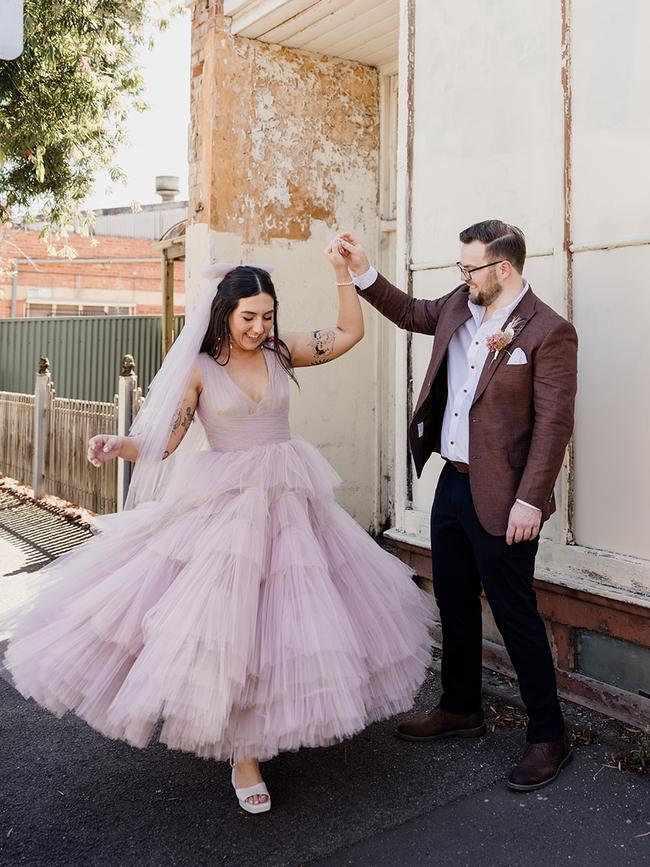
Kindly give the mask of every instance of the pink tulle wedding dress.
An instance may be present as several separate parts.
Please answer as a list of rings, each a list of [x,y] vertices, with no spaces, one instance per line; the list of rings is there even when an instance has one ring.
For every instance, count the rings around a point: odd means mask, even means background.
[[[34,604],[21,615],[4,660],[20,692],[58,715],[71,710],[105,735],[144,748],[161,722],[160,741],[172,748],[219,760],[267,759],[284,750],[327,745],[361,731],[368,723],[408,709],[425,676],[430,654],[430,604],[402,563],[379,547],[334,500],[333,489],[341,480],[312,445],[291,436],[288,423],[289,380],[275,352],[265,349],[270,382],[262,401],[254,403],[209,355],[198,356],[203,385],[197,412],[211,447],[182,459],[161,499],[98,519],[99,535],[54,563]]]

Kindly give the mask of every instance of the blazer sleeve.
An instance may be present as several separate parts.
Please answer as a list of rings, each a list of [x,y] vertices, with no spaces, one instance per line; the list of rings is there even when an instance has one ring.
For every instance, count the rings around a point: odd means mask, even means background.
[[[574,425],[574,407],[577,388],[577,361],[578,339],[574,327],[563,319],[559,326],[551,330],[537,351],[534,362],[534,424],[526,465],[515,497],[542,509],[551,498],[556,480],[561,468]]]
[[[383,315],[402,329],[412,332],[431,335],[435,334],[440,312],[445,303],[453,292],[434,300],[423,300],[415,299],[395,287],[383,275],[378,274],[376,281],[365,290],[358,290],[359,294]]]

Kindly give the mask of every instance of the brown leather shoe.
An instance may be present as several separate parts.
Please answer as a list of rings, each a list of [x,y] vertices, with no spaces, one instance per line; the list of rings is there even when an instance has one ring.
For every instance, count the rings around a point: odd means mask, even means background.
[[[534,743],[527,744],[519,764],[513,769],[507,782],[508,787],[516,791],[525,792],[537,790],[553,782],[559,775],[563,767],[569,763],[573,757],[573,751],[564,737],[558,739],[550,742]]]
[[[483,713],[479,711],[471,714],[457,714],[445,711],[440,708],[436,708],[426,716],[402,722],[396,727],[396,733],[400,738],[411,741],[429,741],[455,736],[468,738],[482,736],[486,731]]]

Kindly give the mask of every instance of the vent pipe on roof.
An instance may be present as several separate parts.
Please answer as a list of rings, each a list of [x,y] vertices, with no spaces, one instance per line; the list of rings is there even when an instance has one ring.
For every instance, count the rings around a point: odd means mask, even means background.
[[[179,194],[180,190],[180,180],[178,176],[156,176],[155,183],[156,192],[161,198],[163,202],[173,201]]]

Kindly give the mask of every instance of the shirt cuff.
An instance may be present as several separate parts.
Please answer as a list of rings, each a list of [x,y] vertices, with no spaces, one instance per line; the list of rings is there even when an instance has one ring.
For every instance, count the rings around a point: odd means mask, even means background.
[[[371,266],[364,274],[360,275],[350,274],[353,280],[358,289],[362,291],[369,288],[377,279],[378,273],[376,269]]]
[[[534,509],[540,512],[543,511],[539,508],[522,500],[518,498],[515,501],[521,504]]]

